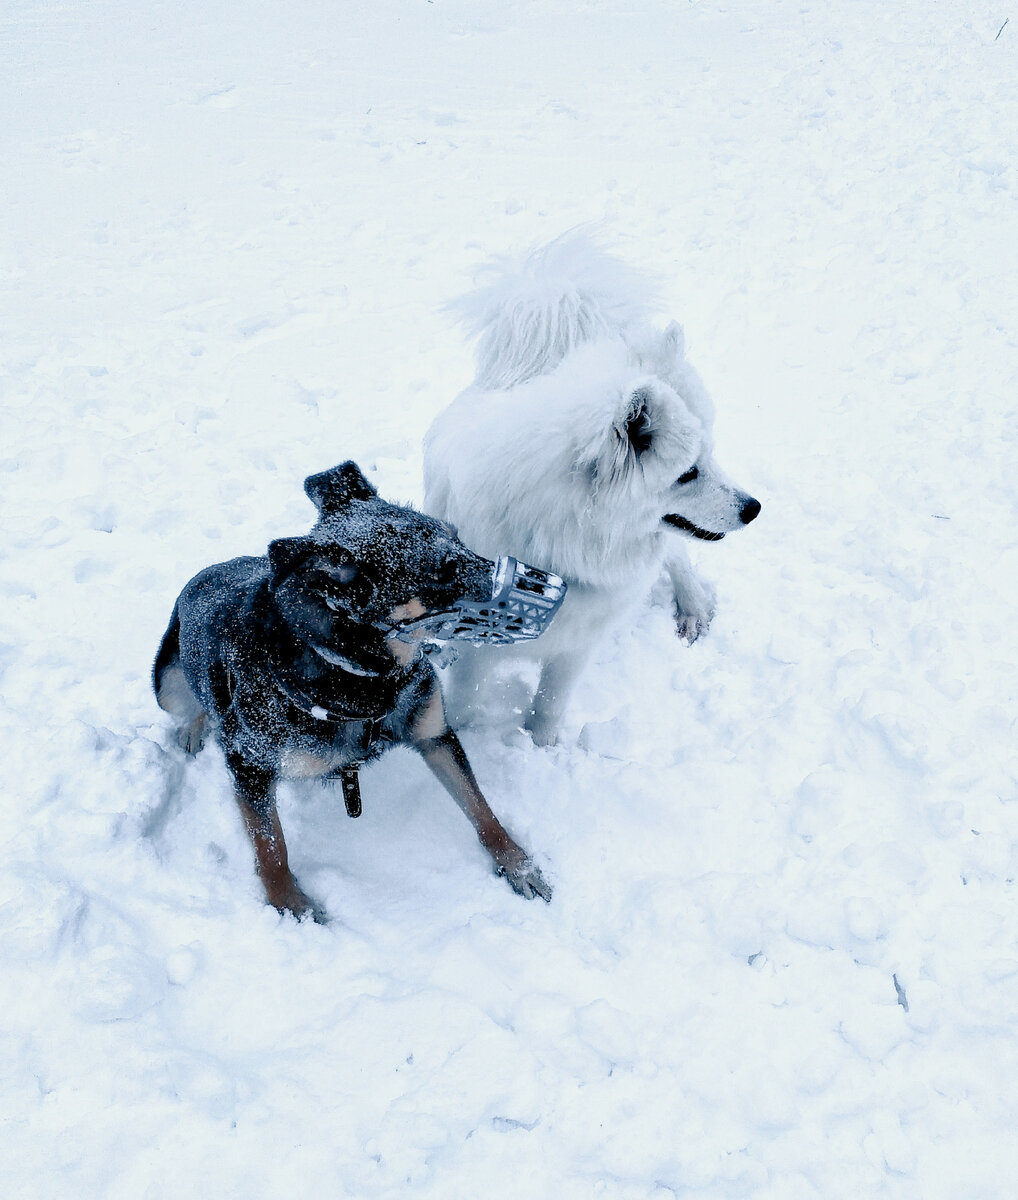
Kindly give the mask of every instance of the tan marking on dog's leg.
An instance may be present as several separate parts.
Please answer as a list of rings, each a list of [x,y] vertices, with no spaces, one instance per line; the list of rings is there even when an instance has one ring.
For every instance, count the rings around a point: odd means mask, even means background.
[[[447,725],[441,688],[436,679],[431,693],[422,709],[414,718],[410,727],[411,736],[415,742],[437,738],[447,730]]]
[[[426,763],[471,822],[482,844],[497,862],[503,865],[522,863],[526,855],[503,827],[483,796],[461,745],[453,732],[449,730],[439,737],[421,741],[416,745]]]
[[[404,667],[410,665],[419,653],[419,649],[415,644],[406,642],[394,637],[388,637],[385,642],[386,648],[399,665]]]
[[[269,772],[252,766],[233,756],[227,756],[235,781],[235,798],[254,850],[257,872],[262,882],[268,903],[281,912],[287,912],[298,918],[311,914],[317,922],[325,922],[324,914],[301,889],[289,868],[287,848],[275,804],[275,780]]]
[[[527,898],[539,896],[549,902],[553,891],[524,850],[517,844],[501,824],[481,792],[461,744],[455,733],[450,728],[439,737],[417,742],[416,747],[429,767],[473,825],[479,840],[491,857],[498,873],[505,876],[514,890]]]

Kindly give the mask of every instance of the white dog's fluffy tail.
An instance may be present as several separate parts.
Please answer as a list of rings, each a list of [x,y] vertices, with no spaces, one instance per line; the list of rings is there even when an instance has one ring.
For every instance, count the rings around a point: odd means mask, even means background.
[[[598,246],[587,233],[573,231],[531,252],[520,261],[502,257],[490,261],[478,274],[479,288],[447,305],[477,339],[477,384],[486,389],[505,389],[551,370],[576,347],[598,338],[623,335],[628,326],[645,322],[656,305],[653,285],[644,276]]]

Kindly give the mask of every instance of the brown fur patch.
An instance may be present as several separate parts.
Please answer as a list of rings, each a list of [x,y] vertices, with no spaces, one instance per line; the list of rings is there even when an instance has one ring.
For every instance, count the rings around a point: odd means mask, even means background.
[[[411,727],[412,736],[416,741],[420,741],[439,737],[447,727],[441,690],[437,682],[425,706],[415,717]]]
[[[415,620],[425,615],[427,611],[419,599],[413,597],[411,600],[394,608],[389,615],[390,623],[397,624],[406,621]],[[418,649],[414,644],[405,642],[394,637],[389,637],[386,641],[386,648],[396,661],[402,666],[407,666],[412,662],[418,653]]]
[[[337,765],[337,761],[330,756],[320,755],[315,755],[300,749],[288,748],[283,752],[281,764],[284,777],[292,779],[305,779],[318,778],[332,770]]]
[[[419,599],[413,598],[407,602],[394,608],[389,615],[390,622],[397,624],[405,621],[418,619],[426,614],[426,609]]]

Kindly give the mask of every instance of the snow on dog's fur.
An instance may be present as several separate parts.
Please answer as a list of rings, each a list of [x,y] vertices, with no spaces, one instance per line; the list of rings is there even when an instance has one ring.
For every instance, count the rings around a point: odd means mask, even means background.
[[[425,439],[425,503],[428,511],[457,527],[462,540],[480,554],[509,553],[562,575],[570,587],[556,622],[539,643],[513,651],[541,659],[543,671],[526,725],[539,743],[553,740],[573,683],[604,631],[646,593],[663,568],[668,572],[674,592],[678,634],[691,643],[706,630],[714,614],[714,589],[694,572],[682,543],[686,536],[714,541],[754,519],[761,506],[729,482],[713,461],[713,404],[698,375],[686,359],[680,325],[654,328],[652,290],[639,274],[580,234],[570,234],[536,251],[517,266],[503,260],[490,266],[486,283],[453,306],[478,340],[477,378],[434,422]],[[469,719],[483,690],[491,652],[471,651],[454,668],[451,703],[461,721]]]

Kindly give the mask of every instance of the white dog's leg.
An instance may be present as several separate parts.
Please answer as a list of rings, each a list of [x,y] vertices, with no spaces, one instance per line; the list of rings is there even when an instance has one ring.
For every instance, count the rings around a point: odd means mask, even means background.
[[[715,614],[716,602],[716,593],[713,585],[696,572],[684,547],[679,544],[674,547],[665,567],[671,582],[675,605],[676,633],[690,645],[706,632]]]
[[[531,710],[524,725],[537,744],[543,746],[554,743],[566,705],[576,679],[585,664],[587,655],[580,650],[564,654],[555,655],[545,660]]]
[[[468,727],[475,722],[481,710],[487,690],[487,686],[490,669],[488,658],[490,651],[479,650],[472,646],[463,646],[459,651],[459,656],[450,669],[445,701],[449,724],[455,729]]]

